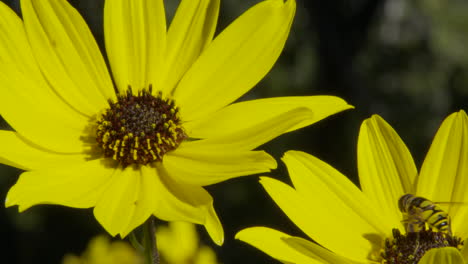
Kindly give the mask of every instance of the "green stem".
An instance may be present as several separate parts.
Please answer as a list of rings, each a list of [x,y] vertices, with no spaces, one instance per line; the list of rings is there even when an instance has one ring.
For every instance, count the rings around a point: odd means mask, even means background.
[[[155,217],[151,216],[145,223],[143,228],[144,232],[143,236],[144,238],[144,255],[146,259],[146,263],[149,264],[160,264],[159,255],[157,248],[155,232]]]

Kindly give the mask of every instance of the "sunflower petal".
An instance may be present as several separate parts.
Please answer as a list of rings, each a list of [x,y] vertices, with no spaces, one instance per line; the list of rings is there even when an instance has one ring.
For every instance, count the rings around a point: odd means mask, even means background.
[[[190,142],[186,146],[182,145],[176,150],[164,156],[163,165],[170,171],[172,171],[176,181],[183,183],[204,186],[224,181],[234,177],[245,176],[269,171],[276,168],[276,161],[269,155],[263,151],[224,152],[222,151],[203,151],[202,149],[190,148]]]
[[[79,138],[88,120],[66,105],[47,85],[35,61],[28,43],[22,22],[11,9],[0,3],[0,65],[1,69],[0,74],[0,94],[0,113],[15,130],[35,143],[44,147],[48,147],[60,152],[81,152],[82,144]]]
[[[284,155],[282,159],[286,165],[294,187],[298,193],[306,199],[313,200],[317,199],[317,192],[310,192],[315,189],[324,190],[331,193],[328,194],[327,204],[332,201],[332,193],[333,199],[343,207],[349,207],[356,214],[381,234],[384,234],[399,224],[399,221],[395,222],[391,222],[386,219],[379,217],[380,207],[375,207],[364,194],[360,191],[358,187],[345,176],[326,163],[311,155],[300,151],[287,151]]]
[[[318,264],[322,263],[301,253],[288,245],[283,239],[292,237],[289,235],[273,229],[265,227],[250,227],[252,228],[247,228],[240,231],[235,235],[235,238],[251,245],[262,251],[272,257],[285,263],[291,263],[304,264],[308,263],[313,264]]]
[[[23,73],[28,73],[33,78],[37,78],[41,74],[32,53],[26,35],[23,22],[7,5],[0,1],[0,62],[3,66],[2,71],[8,64],[9,68],[14,68]],[[37,79],[42,79],[41,76]]]
[[[158,199],[155,194],[157,186],[158,186],[157,179],[153,173],[149,174],[141,170],[138,177],[140,177],[139,195],[135,202],[135,207],[134,212],[128,225],[126,229],[121,232],[121,236],[124,237],[129,233],[142,224],[151,216],[156,209]]]
[[[158,189],[158,193],[162,198],[154,213],[156,217],[168,221],[185,221],[204,225],[209,234],[216,244],[221,245],[224,240],[224,234],[222,226],[213,207],[213,200],[209,193],[201,187],[194,185],[180,184],[174,181],[174,177],[173,172],[168,170],[161,164],[156,163],[157,171],[153,172],[158,174],[160,179],[160,185]]]
[[[0,130],[0,163],[4,164],[25,170],[38,170],[61,166],[72,166],[73,164],[85,162],[87,155],[81,154],[61,154],[50,152],[44,149],[39,148],[21,138],[17,133],[10,131],[6,131]]]
[[[106,48],[112,70],[118,89],[122,92],[126,91],[129,85],[136,91],[148,87],[150,83],[160,89],[160,83],[158,73],[162,70],[166,45],[166,24],[163,0],[147,1],[138,1],[117,0],[113,1],[106,1],[104,9],[104,28]]]
[[[287,185],[279,181],[265,177],[261,177],[261,183],[265,189],[275,202],[294,223],[310,237],[326,248],[332,251],[337,252],[348,258],[358,260],[366,259],[369,254],[372,250],[373,245],[380,245],[382,234],[369,224],[370,219],[365,219],[359,215],[344,201],[340,200],[335,191],[322,184],[313,187],[309,192],[314,193],[315,199],[311,199]],[[343,181],[347,180],[344,176],[339,180]],[[343,219],[346,219],[346,225],[343,225]],[[340,240],[335,238],[340,236]],[[353,227],[351,230],[349,226]]]
[[[463,259],[468,260],[468,248],[467,246],[463,246],[463,247],[460,251],[461,255],[462,253]],[[465,238],[463,242],[463,245],[467,245],[468,241],[468,238]]]
[[[21,6],[28,38],[35,56],[44,74],[56,91],[60,95],[72,106],[84,114],[91,116],[106,107],[108,98],[114,98],[113,86],[104,61],[97,45],[88,27],[77,11],[64,0],[26,0],[21,2]]]
[[[442,248],[437,248],[431,249],[425,253],[418,263],[419,264],[441,264],[439,263],[448,264],[463,264],[465,263],[462,256],[459,251],[455,248],[451,247],[444,247]]]
[[[290,0],[286,2],[282,0],[267,0],[258,4],[246,12],[220,34],[201,55],[184,76],[175,90],[174,96],[181,108],[181,113],[185,121],[195,120],[219,109],[234,101],[250,89],[267,74],[279,56],[287,38],[295,11],[295,0]]]
[[[317,261],[317,263],[334,264],[351,264],[355,262],[342,257],[316,244],[302,238],[298,237],[285,237],[287,238],[282,238],[286,244],[300,252],[305,255]],[[366,262],[363,258],[363,262]]]
[[[167,37],[167,53],[164,77],[165,79],[163,88],[165,92],[171,92],[183,75],[198,57],[203,50],[212,40],[215,30],[217,22],[219,10],[220,0],[182,0],[170,25]]]
[[[457,231],[457,236],[468,237],[468,227],[465,220],[468,215],[468,206],[458,203],[468,203],[468,195],[466,188],[468,181],[468,119],[464,111],[460,111],[451,115],[444,120],[435,137],[421,169],[418,185],[417,194],[437,202],[456,202],[452,205],[450,205],[449,214],[452,218],[452,228]]]
[[[130,166],[124,169],[117,169],[115,174],[111,178],[106,186],[105,190],[99,200],[98,200],[94,209],[94,214],[99,223],[113,236],[119,234],[123,238],[127,235],[128,227],[133,215],[135,214],[136,203],[138,199],[141,185],[139,171]]]
[[[299,124],[303,123],[306,120],[313,118],[313,112],[306,108],[298,108],[278,115],[254,126],[244,128],[243,130],[232,133],[226,133],[206,139],[190,142],[190,146],[194,148],[198,147],[204,149],[229,149],[233,151],[251,150],[290,130]],[[249,116],[245,116],[246,120]]]
[[[414,193],[417,171],[411,155],[402,140],[389,124],[384,121],[381,117],[375,115],[364,121],[360,130],[358,142],[358,166],[361,185],[363,192],[377,205],[385,205],[380,207],[380,214],[393,223],[398,223],[401,219],[401,214],[398,208],[398,201],[401,196],[406,193]]]
[[[0,98],[0,112],[6,121],[22,136],[36,144],[48,149],[65,153],[78,153],[83,151],[84,143],[81,139],[85,132],[85,128],[88,124],[84,118],[79,116],[76,112],[70,111],[60,107],[54,108],[44,107],[41,102],[27,94],[22,88],[30,85],[41,85],[35,83],[25,75],[20,75],[10,71],[9,69],[3,69],[0,73],[0,82],[3,86],[16,87],[1,95]],[[59,113],[60,109],[65,111]]]
[[[344,110],[353,108],[340,98],[332,96],[305,96],[303,97],[282,97],[262,99],[241,102],[230,105],[202,119],[184,124],[184,127],[188,130],[191,137],[198,138],[207,138],[226,133],[235,133],[244,129],[255,126],[268,120],[292,110],[301,107],[308,108],[313,114],[310,118],[290,128],[288,132],[304,127],[319,121],[331,115]]]
[[[21,175],[17,183],[9,190],[6,200],[6,208],[15,205],[19,205],[19,211],[23,211],[34,205],[41,204],[57,204],[79,208],[88,208],[94,206],[103,191],[103,187],[111,177],[114,171],[111,167],[106,166],[106,160],[99,159],[77,164],[42,170],[25,172]]]

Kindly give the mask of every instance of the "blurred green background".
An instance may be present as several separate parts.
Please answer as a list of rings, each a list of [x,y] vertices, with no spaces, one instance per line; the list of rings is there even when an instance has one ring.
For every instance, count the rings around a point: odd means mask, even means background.
[[[436,0],[298,0],[298,9],[290,36],[282,55],[268,76],[241,100],[279,96],[318,95],[339,95],[357,108],[355,110],[344,112],[306,128],[281,136],[262,147],[279,160],[284,152],[291,149],[306,151],[326,161],[347,175],[358,184],[356,162],[356,144],[360,123],[372,114],[380,114],[396,129],[408,146],[419,166],[442,119],[450,113],[465,108],[468,97],[468,2],[463,0],[440,1]],[[54,206],[38,206],[19,214],[16,208],[0,209],[0,228],[2,244],[0,258],[2,263],[59,263],[66,252],[81,253],[91,237],[104,231],[93,217],[92,210],[83,210]],[[227,240],[223,247],[215,247],[200,227],[204,243],[214,247],[221,263],[278,263],[254,248],[233,239],[235,233],[245,227],[257,225],[269,226],[291,234],[305,236],[278,208],[258,183],[258,176],[252,176],[232,180],[207,188],[215,199],[215,207],[224,225]],[[72,0],[71,2],[84,17],[102,48],[103,44],[102,16],[103,0]],[[260,0],[222,0],[218,32]],[[0,197],[3,201],[7,191],[16,181],[21,171],[0,164]],[[290,182],[283,164],[269,175],[285,182]],[[169,19],[178,5],[179,0],[165,0]],[[20,14],[18,0],[2,0]],[[8,130],[8,124],[0,118],[0,128]]]

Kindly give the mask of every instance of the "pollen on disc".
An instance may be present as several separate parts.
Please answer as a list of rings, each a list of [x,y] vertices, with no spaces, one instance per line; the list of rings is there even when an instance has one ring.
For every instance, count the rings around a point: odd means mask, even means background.
[[[125,94],[118,94],[116,102],[109,101],[109,106],[100,117],[97,122],[96,139],[99,145],[103,150],[105,156],[113,159],[117,161],[125,167],[132,164],[141,164],[145,165],[151,162],[161,161],[166,152],[176,149],[183,140],[187,138],[186,134],[182,126],[178,109],[172,99],[168,98],[164,98],[160,92],[153,96],[151,84],[148,89],[144,89],[140,91],[135,95],[130,86]]]

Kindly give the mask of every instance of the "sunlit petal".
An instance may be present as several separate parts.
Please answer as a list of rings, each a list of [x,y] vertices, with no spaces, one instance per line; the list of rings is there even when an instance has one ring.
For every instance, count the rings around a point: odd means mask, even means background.
[[[126,230],[134,214],[141,187],[140,183],[141,179],[139,172],[132,167],[128,167],[124,169],[117,169],[114,174],[106,185],[105,190],[96,204],[94,210],[94,214],[96,218],[106,231],[113,236],[120,234],[122,238],[127,235]]]
[[[0,130],[0,163],[4,164],[25,170],[38,170],[56,167],[59,166],[72,166],[73,164],[82,163],[89,157],[85,154],[64,154],[54,153],[48,150],[37,147],[21,138],[17,133],[10,131],[6,131]]]
[[[440,263],[447,264],[465,264],[465,261],[464,261],[462,256],[459,251],[455,248],[451,247],[445,247],[441,248],[435,248],[428,251],[425,254],[420,260],[417,264],[442,264]]]
[[[450,207],[448,212],[452,219],[452,226],[455,231],[457,236],[468,237],[468,227],[465,222],[468,216],[468,193],[465,188],[468,184],[468,119],[464,111],[460,111],[447,117],[440,127],[435,137],[422,166],[418,183],[417,194],[436,202],[445,202],[444,207],[448,205],[447,202],[455,202]]]
[[[390,230],[398,225],[399,221],[393,222],[380,216],[380,206],[376,207],[361,191],[360,189],[345,176],[335,169],[326,163],[315,157],[306,153],[298,151],[287,151],[282,158],[286,165],[293,184],[297,192],[306,199],[327,205],[337,203],[339,207],[345,208],[347,213],[353,216],[352,211],[362,221],[367,222],[377,233],[390,235]],[[342,218],[350,221],[354,221],[347,218]],[[355,226],[351,222],[349,224]],[[364,231],[363,234],[368,232]]]
[[[372,226],[369,223],[371,219],[365,219],[352,210],[344,201],[339,200],[333,192],[322,185],[310,190],[311,193],[315,193],[318,198],[311,200],[284,183],[270,178],[262,177],[261,182],[265,189],[275,202],[294,223],[310,237],[323,246],[348,258],[358,260],[366,259],[373,249],[373,244],[378,245],[382,243],[381,238],[381,234]],[[342,225],[345,218],[347,225]]]
[[[177,87],[174,94],[175,99],[182,107],[182,115],[186,121],[195,120],[207,114],[215,111],[229,104],[249,90],[266,75],[276,61],[280,54],[287,38],[295,11],[295,1],[291,0],[286,1],[280,0],[268,0],[259,3],[244,13],[218,36],[214,40],[184,76]]]
[[[190,142],[191,148],[199,147],[205,149],[217,150],[222,149],[230,149],[234,151],[250,150],[290,130],[299,124],[303,123],[306,120],[313,118],[313,112],[306,108],[297,108],[273,117],[261,123],[256,124],[255,126],[247,127],[240,131],[233,133],[224,133],[218,136],[214,136],[207,139]]]
[[[216,26],[218,17],[220,0],[183,0],[179,5],[168,31],[167,40],[168,44],[167,49],[164,72],[160,78],[164,78],[163,87],[163,91],[170,93],[186,71],[200,55],[200,54],[212,40]]]
[[[398,201],[401,196],[406,193],[414,193],[417,171],[412,157],[404,143],[390,125],[384,121],[381,117],[375,115],[364,121],[360,130],[358,142],[358,167],[361,186],[363,191],[370,200],[374,201],[376,205],[380,205],[380,213],[384,218],[389,220],[394,223],[398,223],[402,218],[398,206]]]
[[[139,184],[139,194],[135,202],[135,208],[132,216],[127,227],[121,233],[122,236],[125,236],[137,227],[144,223],[153,213],[156,209],[158,201],[157,195],[155,195],[155,191],[158,187],[158,179],[156,178],[154,173],[149,173],[145,170],[140,170],[137,174],[136,171],[134,177],[140,177]]]
[[[162,69],[165,58],[166,42],[166,24],[163,0],[143,1],[114,0],[112,1],[105,1],[104,14],[104,28],[106,49],[108,53],[110,63],[115,81],[118,88],[121,92],[125,92],[130,85],[134,91],[144,88],[148,88],[149,84],[154,85],[156,89],[161,89],[161,77],[159,73]]]
[[[276,161],[269,155],[262,151],[247,151],[237,152],[215,151],[211,150],[207,151],[202,149],[192,148],[188,142],[186,147],[183,145],[176,150],[168,154],[164,157],[163,164],[168,170],[172,172],[176,180],[182,183],[205,186],[227,180],[231,178],[250,175],[258,173],[267,172],[276,167]]]
[[[292,236],[270,228],[264,227],[250,227],[252,228],[247,228],[240,231],[236,234],[235,238],[247,243],[255,247],[269,255],[274,258],[283,262],[288,263],[306,264],[308,263],[313,264],[317,264],[324,263],[309,257],[303,254],[291,247],[286,243],[284,242],[284,238],[288,238]]]
[[[174,177],[173,172],[168,170],[160,164],[157,164],[157,173],[160,178],[160,186],[158,194],[163,197],[162,201],[158,204],[154,213],[159,218],[168,221],[185,221],[204,225],[207,231],[215,243],[221,245],[224,240],[224,231],[217,215],[213,207],[213,200],[209,193],[201,187],[196,185],[180,184],[174,181]],[[150,168],[142,167],[146,170],[150,170]]]
[[[19,205],[19,211],[23,211],[34,205],[41,204],[59,204],[71,207],[82,208],[88,208],[94,206],[100,197],[103,191],[103,187],[111,179],[114,173],[112,166],[105,166],[106,160],[99,159],[78,164],[64,166],[55,168],[24,172],[20,177],[18,181],[9,191],[6,200],[6,206],[9,207],[15,205]]]
[[[23,0],[21,4],[27,35],[33,51],[43,73],[58,94],[72,106],[84,114],[91,116],[105,107],[108,99],[114,97],[113,86],[104,61],[97,45],[88,27],[77,11],[64,0]]]
[[[298,237],[285,237],[287,238],[282,238],[284,242],[293,248],[305,255],[315,260],[318,260],[318,263],[335,264],[348,264],[357,263],[357,262],[349,260],[330,251],[316,244],[302,238]],[[359,263],[367,263],[366,259],[362,259]]]
[[[353,108],[340,98],[331,96],[305,96],[303,97],[283,97],[260,99],[235,103],[224,108],[199,120],[191,122],[187,122],[184,127],[188,130],[191,136],[195,138],[207,138],[237,132],[257,125],[297,108],[308,108],[312,113],[309,119],[297,124],[285,132],[288,132],[310,125],[338,112]]]
[[[29,46],[22,22],[11,9],[0,3],[0,65],[2,69],[0,73],[0,93],[0,111],[3,117],[14,129],[25,137],[37,144],[61,152],[80,152],[82,148],[82,143],[79,139],[86,125],[87,119],[72,109],[52,91],[44,79],[36,63]]]

